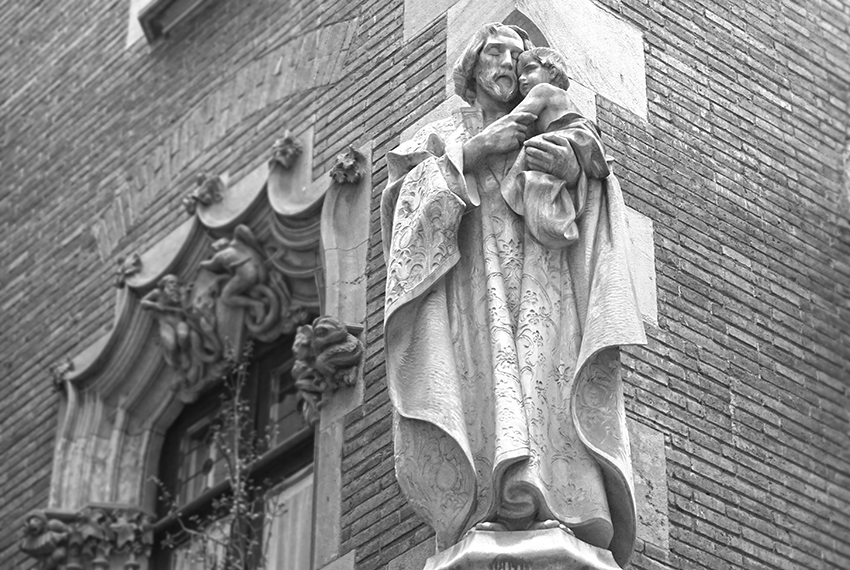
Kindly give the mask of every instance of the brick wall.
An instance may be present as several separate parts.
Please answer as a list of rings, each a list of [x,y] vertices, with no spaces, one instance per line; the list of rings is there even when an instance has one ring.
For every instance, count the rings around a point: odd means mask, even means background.
[[[625,354],[628,416],[665,434],[670,550],[640,543],[634,568],[850,568],[850,477],[848,376],[850,321],[850,242],[844,159],[848,142],[849,6],[836,2],[790,3],[691,1],[673,3],[606,0],[607,7],[645,32],[649,113],[647,122],[600,98],[598,119],[617,165],[628,204],[654,221],[659,323],[649,331],[650,345]],[[266,159],[271,142],[287,127],[298,130],[316,121],[314,175],[321,175],[346,145],[373,140],[375,199],[372,222],[364,405],[346,418],[343,457],[342,550],[355,552],[358,570],[380,568],[432,535],[405,504],[394,481],[382,338],[383,268],[376,201],[386,180],[385,153],[397,144],[399,132],[443,101],[446,19],[442,17],[406,44],[402,38],[403,1],[216,1],[153,51],[142,42],[124,49],[128,3],[98,0],[85,8],[5,2],[0,14],[3,124],[0,241],[0,364],[0,567],[30,567],[15,545],[25,512],[46,505],[59,396],[52,391],[48,367],[75,353],[110,326],[113,310],[111,272],[119,255],[144,250],[185,218],[179,203],[198,170],[239,174]],[[335,25],[353,32],[340,61],[327,56],[308,69],[329,71],[297,86],[282,83],[279,65],[303,65],[291,55]]]

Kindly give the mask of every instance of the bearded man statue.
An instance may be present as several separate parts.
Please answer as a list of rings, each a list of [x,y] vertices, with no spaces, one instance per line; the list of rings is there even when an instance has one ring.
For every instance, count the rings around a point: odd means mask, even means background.
[[[622,567],[632,552],[635,534],[635,506],[619,361],[619,346],[646,342],[628,263],[626,213],[621,190],[608,165],[600,135],[593,122],[571,115],[557,132],[530,137],[535,115],[512,111],[519,100],[516,63],[520,53],[532,47],[523,29],[493,23],[479,30],[453,69],[456,92],[470,105],[448,119],[429,124],[387,156],[389,180],[382,199],[382,231],[386,263],[385,338],[389,391],[394,410],[394,435],[397,480],[412,506],[436,531],[438,550],[456,544],[469,529],[494,532],[562,528],[587,544],[610,551]],[[531,234],[524,218],[509,206],[502,183],[523,146],[528,170],[539,170],[564,181],[561,194],[534,216],[564,216],[558,200],[570,200],[580,184],[586,199],[578,224],[578,239],[544,245]]]

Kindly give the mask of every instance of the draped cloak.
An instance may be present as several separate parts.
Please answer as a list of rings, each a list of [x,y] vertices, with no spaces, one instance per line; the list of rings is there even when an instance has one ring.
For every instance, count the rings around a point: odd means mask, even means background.
[[[533,236],[535,216],[520,216],[509,204],[512,200],[505,178],[518,154],[492,156],[474,173],[463,174],[462,144],[481,129],[481,111],[468,107],[449,119],[432,123],[388,155],[389,181],[382,198],[382,232],[387,271],[385,310],[385,339],[389,392],[392,403],[397,480],[411,505],[435,530],[440,550],[453,544],[477,522],[498,520],[520,529],[533,520],[556,519],[569,526],[578,539],[611,551],[623,567],[631,554],[636,529],[631,467],[617,346],[647,342],[628,265],[625,207],[618,181],[608,170],[601,141],[591,122],[577,116],[559,131],[575,151],[582,171],[579,180],[587,197],[576,243],[559,248],[545,246]],[[554,216],[560,215],[556,200],[546,208]]]

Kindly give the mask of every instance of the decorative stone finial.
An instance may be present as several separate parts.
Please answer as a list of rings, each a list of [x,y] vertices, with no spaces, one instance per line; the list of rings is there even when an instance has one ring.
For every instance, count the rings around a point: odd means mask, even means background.
[[[296,358],[293,370],[300,402],[299,406],[306,421],[311,425],[316,425],[323,402],[321,394],[336,390],[342,386],[352,386],[356,381],[357,369],[363,357],[364,348],[361,341],[348,332],[346,325],[333,316],[321,316],[314,320],[312,325],[299,326],[292,348]]]
[[[303,152],[303,146],[288,129],[286,130],[283,137],[276,140],[272,148],[272,157],[270,162],[278,164],[287,170],[292,168],[296,160]]]
[[[223,201],[223,193],[226,188],[224,180],[218,175],[214,176],[204,172],[197,175],[196,180],[197,187],[188,195],[181,202],[189,215],[194,215],[199,204],[206,206]]]
[[[337,184],[357,184],[362,178],[364,174],[363,167],[357,162],[363,159],[362,155],[356,151],[352,146],[347,151],[337,156],[336,161],[330,172],[331,177]]]
[[[135,252],[126,258],[122,256],[117,259],[117,266],[113,283],[115,287],[121,289],[125,287],[127,279],[140,272],[142,268],[142,261],[140,255]]]

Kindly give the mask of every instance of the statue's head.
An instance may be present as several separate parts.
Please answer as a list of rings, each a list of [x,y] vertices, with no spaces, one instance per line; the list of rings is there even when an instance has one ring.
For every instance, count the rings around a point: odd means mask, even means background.
[[[34,513],[25,518],[24,529],[24,533],[29,536],[39,536],[45,532],[47,524],[47,520],[44,514],[38,513]]]
[[[172,274],[167,274],[160,279],[159,284],[159,288],[163,293],[170,304],[180,304],[180,283],[178,278]]]
[[[473,37],[455,64],[453,71],[455,91],[463,100],[472,105],[478,96],[480,89],[498,101],[507,102],[516,99],[518,94],[516,68],[516,59],[520,53],[534,47],[525,31],[516,26],[497,23],[490,23],[482,27]]]
[[[312,327],[309,325],[303,325],[298,327],[293,344],[293,352],[296,359],[301,360],[305,360],[309,359],[312,353],[312,343],[314,336]]]
[[[519,88],[521,95],[525,96],[532,87],[540,83],[549,83],[564,90],[568,89],[570,84],[567,72],[568,68],[566,61],[558,51],[545,47],[538,47],[526,51],[520,54],[517,64],[517,71],[519,79]]]

